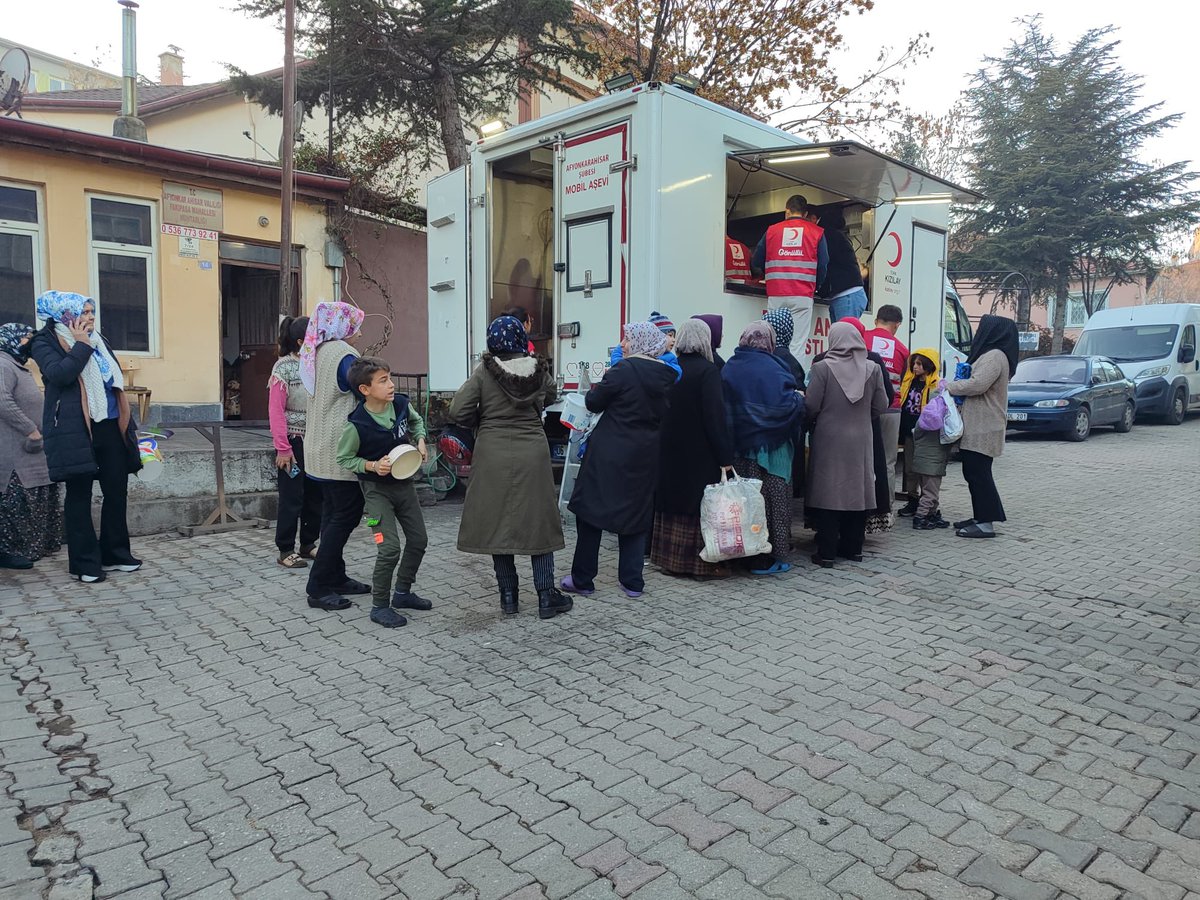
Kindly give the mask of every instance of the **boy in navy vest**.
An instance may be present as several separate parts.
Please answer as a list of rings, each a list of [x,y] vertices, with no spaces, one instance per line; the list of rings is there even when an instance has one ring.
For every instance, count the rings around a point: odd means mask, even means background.
[[[359,476],[365,500],[364,512],[378,548],[372,587],[373,598],[372,621],[389,629],[408,624],[398,609],[431,610],[431,602],[413,593],[412,586],[429,540],[412,478],[397,480],[392,477],[389,453],[399,445],[415,442],[423,461],[426,457],[426,425],[404,394],[397,394],[390,376],[390,365],[380,358],[364,356],[353,361],[348,374],[348,383],[361,400],[348,418],[337,448],[337,464]],[[397,536],[397,523],[404,535],[403,548]],[[392,588],[392,574],[396,571],[394,592]]]

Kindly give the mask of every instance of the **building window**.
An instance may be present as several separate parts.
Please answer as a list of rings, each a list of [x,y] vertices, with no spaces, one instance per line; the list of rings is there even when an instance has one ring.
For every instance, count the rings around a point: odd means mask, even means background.
[[[1086,324],[1089,317],[1084,302],[1084,296],[1082,292],[1075,291],[1068,294],[1068,302],[1065,325],[1065,329],[1082,329]],[[1047,321],[1048,327],[1053,328],[1056,306],[1056,298],[1049,298],[1047,310]],[[1095,311],[1105,308],[1107,299],[1107,290],[1094,298]]]
[[[37,189],[0,182],[0,322],[17,322],[35,325],[36,298],[42,289],[41,251],[42,247],[40,197]]]
[[[158,299],[155,258],[156,248],[156,209],[153,202],[88,196],[92,293],[97,302],[97,327],[117,351],[151,354],[157,353]]]
[[[72,89],[73,86],[68,82],[62,79],[52,76],[48,77],[48,88],[49,92],[68,90]]]

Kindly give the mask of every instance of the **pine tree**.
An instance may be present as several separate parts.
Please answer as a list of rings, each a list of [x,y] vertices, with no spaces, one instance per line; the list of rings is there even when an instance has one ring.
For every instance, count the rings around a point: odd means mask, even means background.
[[[1147,141],[1176,125],[1180,115],[1162,115],[1162,104],[1141,105],[1142,80],[1119,65],[1113,27],[1092,29],[1062,51],[1034,17],[1002,58],[988,58],[966,94],[975,133],[968,166],[970,183],[987,198],[965,214],[953,241],[952,268],[1020,272],[1028,278],[1035,297],[1055,299],[1053,351],[1060,352],[1070,284],[1082,283],[1089,316],[1110,287],[1153,271],[1168,239],[1181,227],[1200,221],[1200,194],[1193,190],[1187,162],[1147,164],[1140,157]],[[1027,310],[1017,315],[1027,323]]]

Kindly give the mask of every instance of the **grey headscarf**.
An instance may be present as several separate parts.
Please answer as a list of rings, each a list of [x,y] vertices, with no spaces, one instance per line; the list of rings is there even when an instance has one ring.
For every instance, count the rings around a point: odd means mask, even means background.
[[[674,352],[678,355],[691,354],[698,354],[713,363],[712,336],[710,326],[700,319],[692,318],[683,322],[677,331],[675,348]]]

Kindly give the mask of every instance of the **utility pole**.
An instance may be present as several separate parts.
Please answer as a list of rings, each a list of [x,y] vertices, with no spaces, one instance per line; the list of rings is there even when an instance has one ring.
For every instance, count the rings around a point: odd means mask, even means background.
[[[294,50],[295,28],[295,0],[285,0],[285,23],[284,34],[285,46],[283,80],[283,135],[280,158],[282,168],[281,191],[280,284],[280,315],[291,315],[292,281],[292,229],[294,181],[295,97],[295,67]]]

